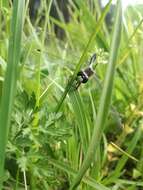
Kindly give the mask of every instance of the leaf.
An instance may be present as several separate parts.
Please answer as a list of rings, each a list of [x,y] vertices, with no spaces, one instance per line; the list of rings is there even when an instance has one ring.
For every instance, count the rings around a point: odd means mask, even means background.
[[[14,98],[16,90],[17,74],[18,66],[20,58],[21,41],[22,33],[23,21],[23,17],[25,1],[23,0],[24,1],[15,0],[14,3],[11,25],[10,37],[9,42],[8,59],[8,63],[3,86],[3,90],[1,102],[0,113],[0,179],[3,175],[3,173],[5,154],[5,150],[7,142],[8,131],[9,131],[11,115],[14,101]],[[0,185],[0,190],[1,188],[1,183]]]

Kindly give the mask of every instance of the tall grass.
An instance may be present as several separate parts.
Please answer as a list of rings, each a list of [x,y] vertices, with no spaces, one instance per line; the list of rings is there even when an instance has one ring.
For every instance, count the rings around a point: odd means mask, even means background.
[[[20,59],[21,40],[23,23],[23,19],[24,7],[25,1],[21,1],[15,0],[17,1],[14,1],[12,18],[11,23],[11,29],[9,42],[8,57],[7,70],[6,70],[4,82],[3,87],[3,91],[1,100],[0,115],[0,177],[1,179],[4,175],[4,168],[5,152],[8,136],[12,111],[13,106],[17,80],[19,63]],[[2,189],[2,180],[0,180],[0,189]]]
[[[0,117],[0,182],[4,181],[3,185],[3,189],[37,189],[41,190],[45,189],[58,189],[106,190],[113,189],[120,190],[124,189],[131,190],[142,189],[143,185],[142,181],[143,177],[142,174],[143,166],[142,157],[143,153],[142,148],[142,115],[143,105],[142,90],[143,92],[142,77],[142,49],[143,45],[142,36],[142,13],[136,9],[129,8],[125,13],[123,23],[122,20],[121,5],[119,0],[112,22],[107,19],[107,15],[113,7],[111,0],[103,9],[99,6],[98,1],[84,1],[80,0],[75,3],[69,0],[68,9],[70,13],[70,23],[65,23],[63,14],[58,6],[58,1],[54,4],[60,19],[58,20],[49,15],[53,6],[53,1],[42,1],[37,13],[37,17],[31,21],[28,12],[30,1],[26,1],[26,8],[24,8],[24,2],[15,0],[13,6],[12,27],[9,31],[9,22],[11,19],[11,7],[5,1],[0,5],[4,7],[0,13],[1,30],[0,35],[0,89],[3,93],[1,98]],[[81,84],[77,91],[72,89],[78,72],[86,67],[88,60],[93,53],[97,54],[97,65],[94,76],[90,77],[86,84]],[[57,39],[55,32],[55,24],[63,30],[65,35],[63,40]],[[9,51],[7,46],[8,37],[11,33]],[[22,29],[23,17],[25,17],[24,31]],[[122,36],[120,40],[121,28],[122,21]],[[20,39],[23,33],[22,45]],[[4,166],[4,158],[5,160],[5,170],[3,170]],[[7,51],[9,55],[7,60]]]
[[[99,145],[100,140],[101,136],[102,135],[106,120],[109,110],[110,106],[110,102],[112,93],[113,84],[115,68],[115,64],[116,62],[119,49],[120,42],[121,36],[122,15],[121,7],[121,3],[122,2],[118,1],[117,9],[116,11],[115,22],[112,39],[110,53],[109,61],[109,65],[107,71],[104,82],[103,89],[100,101],[99,108],[95,125],[91,139],[87,152],[85,159],[82,166],[77,175],[70,189],[74,189],[77,187],[88,168],[89,168],[96,153],[97,148]]]

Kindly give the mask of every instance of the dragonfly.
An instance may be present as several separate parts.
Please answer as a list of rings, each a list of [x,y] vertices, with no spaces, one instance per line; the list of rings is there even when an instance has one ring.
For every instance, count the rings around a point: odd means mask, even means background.
[[[43,50],[39,49],[41,48],[37,48],[34,50],[38,53],[42,52],[43,56],[44,56],[44,60],[46,60],[45,64],[41,67],[41,76],[45,75],[46,78],[46,76],[45,74],[49,73],[49,67],[56,67],[58,66],[62,68],[66,68],[66,70],[72,74],[72,70],[74,69],[74,64],[79,61],[80,57],[78,56],[77,55],[77,50],[75,54],[75,50],[71,50],[71,48],[62,41],[56,38],[56,37],[49,34],[47,34],[47,44],[50,46],[48,46]],[[73,85],[76,91],[80,86],[82,84],[84,84],[88,82],[89,78],[94,75],[97,82],[98,81],[99,81],[95,71],[95,69],[99,61],[97,61],[100,56],[98,55],[99,53],[98,52],[94,53],[93,53],[87,62],[85,68],[82,69],[78,72]],[[51,63],[49,65],[47,68],[47,62]],[[80,52],[80,50],[78,53],[79,56]]]
[[[88,62],[88,67],[87,67],[83,70],[79,71],[77,74],[75,87],[76,87],[77,90],[81,84],[84,83],[84,84],[88,82],[89,78],[95,73],[93,67],[94,62],[95,64],[94,69],[97,65],[96,58],[97,56],[95,52],[91,57],[89,61]]]
[[[75,79],[75,83],[73,85],[74,89],[75,89],[77,90],[81,84],[84,84],[88,82],[89,78],[95,74],[95,71],[94,71],[96,67],[98,64],[96,61],[97,55],[98,54],[94,53],[87,62],[87,67],[86,65],[85,69],[80,70],[77,74],[76,78]],[[69,61],[67,60],[66,60],[67,62]]]
[[[96,80],[99,82],[99,76],[98,78],[95,72],[95,69],[98,64],[97,60],[96,62],[97,58],[97,54],[95,53],[94,53],[87,62],[87,66],[83,69],[82,69],[78,72],[74,82],[73,85],[74,89],[77,91],[81,84],[84,84],[88,82],[89,78],[90,78],[94,75]],[[51,52],[45,52],[51,57],[50,60],[53,56],[53,59],[57,59],[54,61],[58,62],[57,61],[62,63],[66,62],[67,63],[71,63],[71,64],[73,63],[69,61],[71,60],[63,59],[60,57],[56,55],[49,53]],[[76,59],[78,60],[77,57]]]

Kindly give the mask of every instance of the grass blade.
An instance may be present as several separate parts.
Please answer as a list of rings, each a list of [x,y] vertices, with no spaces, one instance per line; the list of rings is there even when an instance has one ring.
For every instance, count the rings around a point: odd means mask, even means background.
[[[77,91],[75,92],[70,93],[70,97],[73,108],[76,118],[78,124],[78,128],[80,135],[82,146],[82,148],[85,155],[88,147],[89,140],[88,136],[89,138],[87,123],[86,114],[84,110],[83,100],[81,99],[80,95]]]
[[[21,41],[23,22],[23,17],[25,1],[23,0],[24,1],[15,0],[14,3],[13,8],[13,12],[11,24],[11,30],[9,43],[8,58],[8,63],[6,72],[5,77],[5,79],[3,87],[3,92],[1,101],[0,114],[0,178],[2,178],[4,171],[5,147],[6,149],[7,138],[10,125],[11,114],[14,100],[14,97],[16,89],[17,74],[18,69],[18,65],[20,58],[20,53]],[[0,180],[0,188],[1,190],[2,183]]]
[[[121,7],[121,3],[119,0],[117,6],[115,23],[114,27],[112,40],[110,54],[109,63],[105,79],[103,88],[102,95],[100,101],[99,112],[98,110],[97,118],[95,126],[91,140],[88,150],[88,151],[82,166],[77,175],[71,186],[70,190],[72,190],[76,188],[80,182],[87,170],[89,168],[96,151],[97,147],[99,144],[100,140],[104,127],[108,112],[110,104],[111,96],[112,92],[114,75],[115,69],[115,65],[117,58],[118,51],[120,42],[121,30],[122,14]]]

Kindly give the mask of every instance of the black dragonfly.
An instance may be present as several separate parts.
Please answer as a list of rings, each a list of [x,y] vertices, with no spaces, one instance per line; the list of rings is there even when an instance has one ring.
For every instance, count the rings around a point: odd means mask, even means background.
[[[77,90],[82,83],[87,83],[90,77],[95,73],[93,68],[93,64],[95,63],[94,68],[98,65],[97,64],[96,60],[97,56],[95,52],[91,57],[89,61],[88,62],[88,67],[87,67],[83,70],[79,71],[77,74],[75,87]]]

